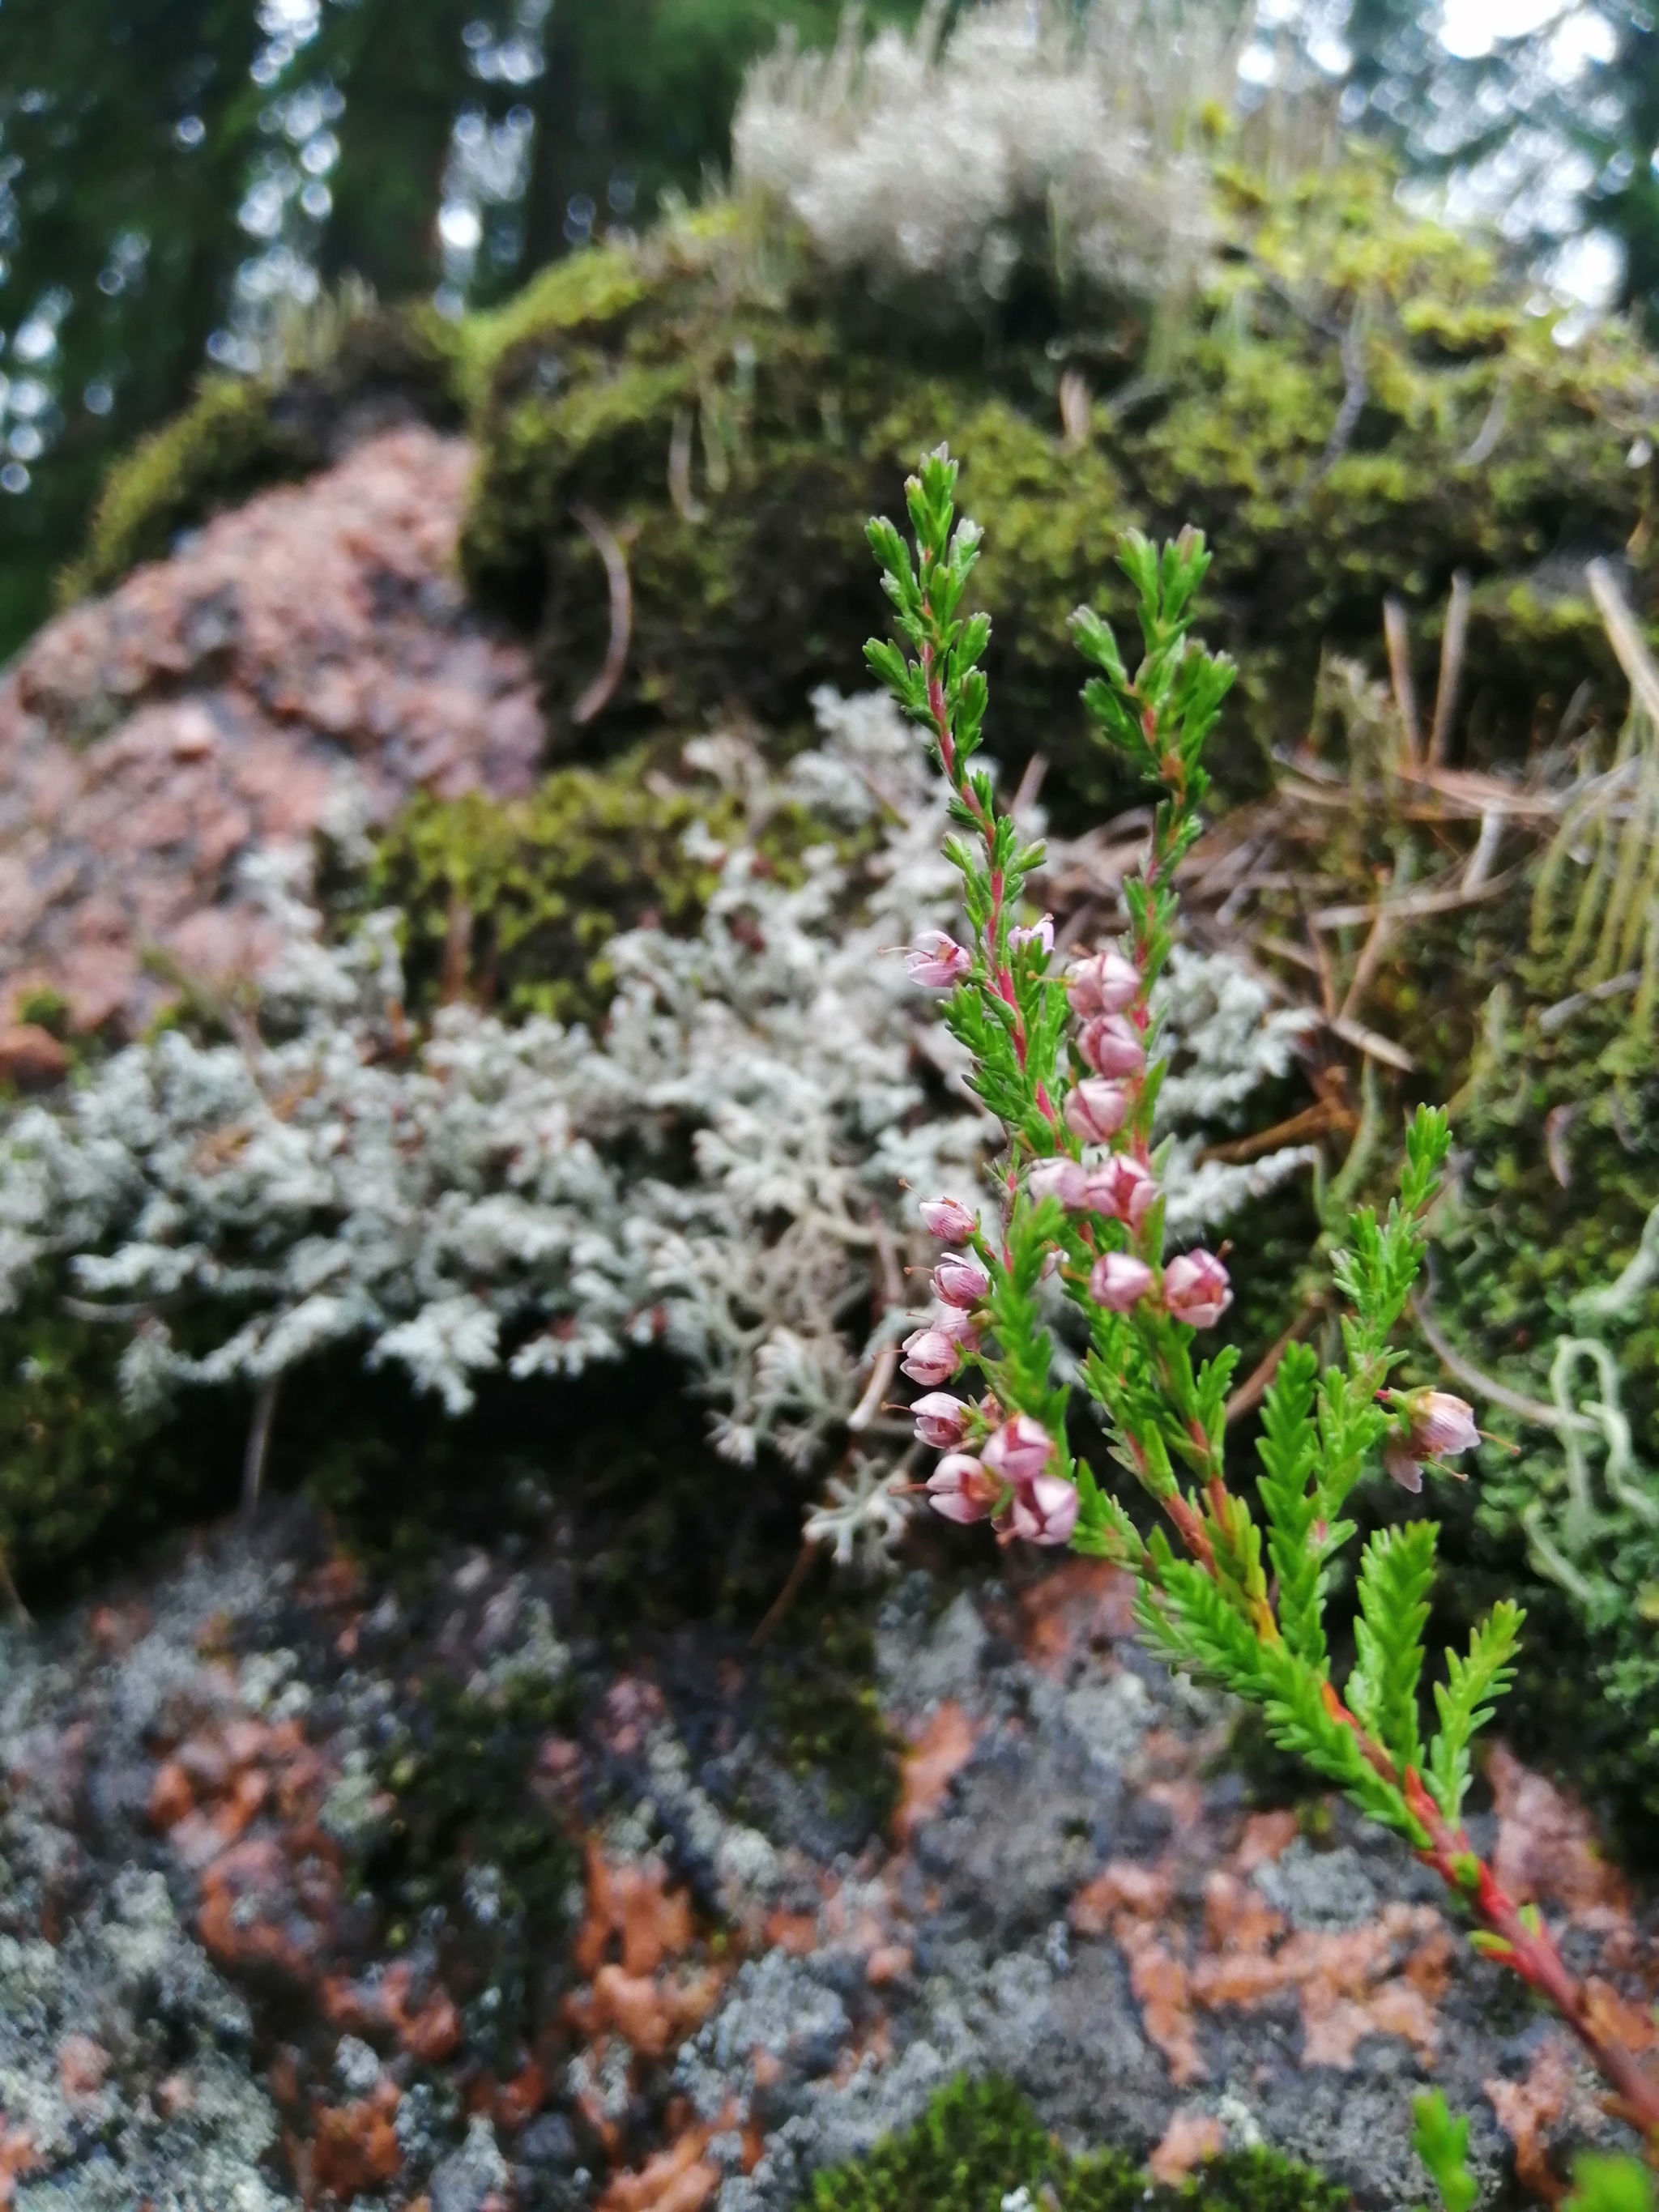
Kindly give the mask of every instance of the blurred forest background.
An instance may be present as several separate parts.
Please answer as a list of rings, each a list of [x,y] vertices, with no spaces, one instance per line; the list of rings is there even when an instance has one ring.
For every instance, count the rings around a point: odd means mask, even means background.
[[[502,296],[542,264],[650,221],[669,194],[695,198],[723,173],[731,114],[745,65],[785,29],[809,46],[834,40],[839,0],[0,0],[0,657],[42,619],[112,456],[179,406],[206,366],[255,374],[281,353],[285,319],[346,280],[390,301],[425,295],[450,316]],[[1189,15],[1218,15],[1234,46],[1240,109],[1313,95],[1340,127],[1383,140],[1431,204],[1494,222],[1516,259],[1573,295],[1659,320],[1659,27],[1640,0],[1183,0]],[[915,15],[918,0],[866,0],[866,23]]]

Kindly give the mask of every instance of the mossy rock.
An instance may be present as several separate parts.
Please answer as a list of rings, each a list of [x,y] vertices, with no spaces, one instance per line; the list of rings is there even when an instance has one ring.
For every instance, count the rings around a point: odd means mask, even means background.
[[[213,374],[204,379],[191,407],[139,443],[111,469],[93,512],[83,552],[58,580],[60,604],[110,589],[137,564],[167,556],[178,537],[270,483],[301,478],[328,465],[355,437],[411,414],[450,427],[459,422],[458,341],[449,326],[430,312],[368,310],[320,313],[301,366],[280,378]]]
[[[1620,1403],[1650,1515],[1659,1519],[1659,1297],[1650,1289],[1619,1317],[1594,1322],[1576,1302],[1611,1285],[1635,1256],[1659,1194],[1659,1050],[1626,997],[1586,1006],[1550,1030],[1510,992],[1496,1001],[1455,1122],[1461,1163],[1456,1198],[1437,1226],[1435,1318],[1461,1352],[1510,1391],[1549,1404],[1552,1365],[1561,1339],[1601,1340],[1615,1359]],[[1500,1579],[1519,1583],[1534,1615],[1524,1639],[1521,1711],[1540,1744],[1637,1830],[1659,1814],[1659,1528],[1619,1512],[1606,1489],[1599,1441],[1589,1454],[1590,1512],[1605,1533],[1573,1543],[1567,1511],[1567,1455],[1560,1436],[1492,1402],[1481,1414],[1498,1440],[1484,1449],[1467,1504],[1453,1499],[1452,1556],[1494,1595]],[[1587,1364],[1577,1374],[1573,1402],[1585,1406],[1602,1387]]]
[[[997,621],[989,661],[1000,741],[1017,763],[1037,743],[1091,801],[1112,795],[1085,749],[1067,616],[1082,598],[1126,612],[1112,551],[1124,526],[1203,526],[1217,554],[1206,595],[1208,632],[1238,656],[1243,677],[1220,767],[1235,792],[1259,781],[1268,751],[1302,735],[1322,651],[1335,645],[1380,659],[1381,600],[1395,592],[1419,610],[1422,688],[1454,570],[1475,582],[1458,744],[1473,759],[1519,757],[1589,672],[1617,698],[1616,675],[1578,579],[1585,554],[1628,552],[1632,593],[1648,611],[1654,464],[1629,465],[1659,396],[1653,360],[1615,327],[1563,346],[1480,246],[1404,214],[1381,167],[1355,165],[1272,193],[1237,173],[1217,178],[1224,248],[1190,304],[1107,328],[949,337],[845,306],[845,292],[741,209],[587,269],[569,264],[491,322],[466,371],[482,459],[462,556],[476,592],[538,635],[556,726],[607,653],[612,617],[605,569],[578,512],[599,517],[627,554],[634,607],[627,675],[586,744],[739,703],[774,724],[798,719],[812,684],[862,682],[861,641],[883,618],[861,525],[873,509],[896,510],[918,451],[945,437],[963,461],[962,499],[988,532],[975,589]],[[1068,363],[1097,385],[1091,428],[1068,448],[1055,392]]]
[[[866,2158],[815,2176],[809,2212],[1003,2212],[1012,2197],[1068,2212],[1176,2212],[1176,2208],[1225,2208],[1225,2212],[1344,2212],[1348,2194],[1312,2172],[1267,2149],[1225,2154],[1206,2163],[1191,2179],[1178,2186],[1152,2184],[1145,2171],[1118,2153],[1068,2154],[1042,2127],[1031,2105],[1013,2087],[996,2081],[957,2081],[938,2094],[915,2128],[878,2144]]]
[[[129,1337],[124,1328],[89,1324],[60,1310],[55,1285],[46,1284],[21,1309],[0,1318],[0,1547],[21,1586],[50,1592],[71,1573],[153,1535],[186,1516],[222,1508],[234,1500],[239,1435],[246,1411],[232,1398],[191,1399],[175,1418],[132,1413],[122,1401],[118,1370]]]

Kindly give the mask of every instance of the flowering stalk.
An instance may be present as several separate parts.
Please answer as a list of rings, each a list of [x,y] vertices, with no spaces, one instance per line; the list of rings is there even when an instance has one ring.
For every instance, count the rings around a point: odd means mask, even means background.
[[[1438,1529],[1424,1521],[1373,1534],[1359,1561],[1357,1661],[1338,1693],[1323,1625],[1331,1560],[1357,1534],[1346,1503],[1378,1455],[1402,1487],[1476,1440],[1469,1407],[1443,1393],[1395,1389],[1393,1337],[1418,1274],[1449,1133],[1444,1112],[1419,1109],[1407,1133],[1401,1192],[1384,1217],[1357,1211],[1334,1273],[1346,1300],[1342,1362],[1322,1370],[1311,1347],[1291,1344],[1263,1400],[1257,1516],[1225,1478],[1224,1407],[1236,1352],[1195,1358],[1196,1338],[1231,1302],[1225,1266],[1208,1251],[1164,1255],[1164,1200],[1151,1131],[1160,1079],[1153,989],[1175,938],[1177,866],[1200,830],[1204,747],[1235,671],[1188,636],[1208,553],[1194,531],[1158,549],[1131,532],[1120,558],[1138,597],[1144,656],[1131,675],[1109,625],[1085,609],[1073,618],[1079,647],[1096,669],[1083,694],[1098,738],[1161,789],[1144,875],[1127,884],[1127,938],[1054,973],[1052,923],[1019,924],[1019,899],[1042,851],[1024,842],[976,759],[986,713],[988,617],[961,611],[981,533],[953,514],[956,465],[941,448],[906,485],[915,554],[884,519],[868,528],[905,646],[872,641],[870,664],[929,737],[951,793],[947,853],[961,873],[969,941],[932,931],[909,957],[915,979],[948,993],[944,1018],[973,1058],[972,1085],[1006,1134],[993,1221],[952,1197],[926,1201],[923,1222],[949,1249],[934,1273],[935,1311],[905,1344],[904,1370],[928,1391],[915,1407],[918,1439],[945,1452],[927,1487],[936,1510],[959,1522],[989,1519],[1000,1539],[1060,1546],[1118,1562],[1138,1577],[1142,1628],[1166,1656],[1261,1706],[1271,1735],[1409,1843],[1473,1913],[1481,1950],[1511,1967],[1559,2008],[1613,2087],[1625,2115],[1659,2148],[1659,2087],[1606,2032],[1534,1911],[1514,1905],[1470,1847],[1461,1820],[1472,1738],[1510,1678],[1522,1613],[1500,1601],[1433,1689],[1440,1728],[1424,1745],[1419,1695]],[[1068,1389],[1055,1382],[1040,1287],[1054,1272],[1089,1332],[1083,1379],[1104,1421],[1112,1454],[1162,1514],[1147,1538],[1068,1443]],[[976,1401],[940,1389],[973,1365],[987,1386]]]

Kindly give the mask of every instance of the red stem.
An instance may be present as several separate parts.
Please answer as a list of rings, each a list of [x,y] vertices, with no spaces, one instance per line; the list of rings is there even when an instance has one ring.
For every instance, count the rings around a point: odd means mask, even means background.
[[[985,930],[987,953],[997,994],[1014,1012],[1013,1042],[1018,1063],[1023,1072],[1027,1066],[1028,1042],[1011,971],[999,962],[997,948],[1001,929],[1004,881],[1001,871],[994,866],[994,823],[993,816],[981,805],[975,790],[957,771],[955,745],[943,684],[937,672],[932,645],[924,642],[921,652],[930,712],[943,766],[953,791],[969,807],[976,820],[986,854],[993,904]],[[1045,1091],[1039,1085],[1036,1102],[1053,1127],[1059,1127],[1059,1117]]]
[[[1615,2094],[1624,2117],[1642,2135],[1650,2152],[1659,2154],[1659,2083],[1644,2069],[1627,2046],[1598,2026],[1587,1991],[1568,1968],[1547,1928],[1531,1928],[1486,1863],[1471,1852],[1466,1833],[1452,1831],[1414,1770],[1408,1770],[1403,1789],[1407,1805],[1430,1837],[1430,1844],[1417,1856],[1468,1903],[1485,1929],[1508,1947],[1501,1960],[1546,1998],[1577,2037]]]

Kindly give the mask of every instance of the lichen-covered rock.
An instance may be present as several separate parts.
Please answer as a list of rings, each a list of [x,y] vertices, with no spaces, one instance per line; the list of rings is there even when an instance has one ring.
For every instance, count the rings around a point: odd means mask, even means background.
[[[299,2201],[271,2168],[280,2123],[272,2102],[253,2073],[253,2024],[246,1998],[217,1972],[182,1921],[162,1873],[134,1862],[133,1817],[143,1808],[143,1735],[169,1699],[211,1691],[207,1674],[166,1634],[129,1655],[127,1671],[107,1649],[91,1655],[103,1689],[95,1714],[70,1714],[62,1700],[67,1685],[21,1643],[0,1642],[0,1770],[9,1777],[0,1820],[0,2174],[15,2178],[7,2201],[21,2212],[123,2212],[145,2200],[191,2212],[286,2212]],[[220,1585],[231,1602],[247,1598],[245,1581]],[[100,1829],[86,1820],[87,1801],[98,1806]]]
[[[525,793],[533,782],[544,732],[528,656],[471,613],[452,572],[471,459],[465,442],[410,425],[369,439],[306,486],[268,491],[213,522],[171,560],[139,569],[108,598],[76,608],[51,623],[0,678],[0,981],[9,1008],[45,988],[62,997],[75,1028],[140,1030],[189,976],[221,981],[257,966],[273,942],[238,878],[249,852],[308,837],[326,822],[385,818],[410,792]]]

